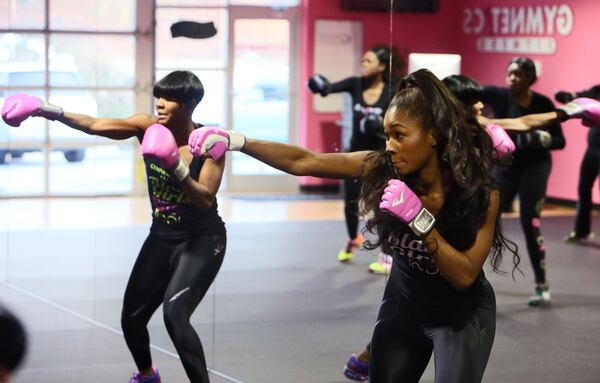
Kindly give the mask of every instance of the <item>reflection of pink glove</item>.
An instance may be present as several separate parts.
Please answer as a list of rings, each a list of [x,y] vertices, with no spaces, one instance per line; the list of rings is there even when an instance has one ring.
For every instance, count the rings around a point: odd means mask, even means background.
[[[501,126],[493,124],[488,124],[485,128],[491,139],[493,147],[500,157],[502,157],[512,153],[515,151],[515,144],[506,132]]]
[[[190,135],[188,141],[190,152],[195,156],[202,156],[206,154],[210,155],[215,160],[219,159],[226,151],[237,151],[243,148],[245,141],[245,136],[239,132],[231,130],[226,130],[214,127],[203,127],[194,130]]]
[[[3,105],[1,113],[3,119],[9,126],[17,127],[30,116],[40,116],[51,120],[55,120],[64,114],[61,107],[47,103],[46,101],[34,96],[23,94],[15,94],[7,97]]]
[[[433,227],[435,220],[431,214],[424,208],[419,198],[403,181],[396,179],[392,179],[388,181],[388,185],[384,190],[379,207],[383,211],[390,213],[409,225],[414,232],[418,235],[423,235],[429,232]]]
[[[186,163],[181,159],[176,141],[171,131],[161,124],[154,124],[149,127],[145,131],[141,146],[141,152],[144,157],[153,157],[157,159],[163,167],[169,171],[179,183],[189,176],[189,169]]]
[[[563,112],[567,115],[568,119],[573,118],[582,118],[583,125],[590,127],[600,125],[600,102],[594,99],[582,97],[580,97],[566,104],[560,106],[556,109]]]

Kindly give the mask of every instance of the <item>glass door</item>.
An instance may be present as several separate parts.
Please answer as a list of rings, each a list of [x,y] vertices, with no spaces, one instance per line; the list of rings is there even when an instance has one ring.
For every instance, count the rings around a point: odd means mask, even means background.
[[[297,143],[297,122],[296,113],[298,102],[295,80],[298,70],[295,57],[297,53],[298,37],[295,9],[282,10],[258,7],[231,7],[229,15],[230,57],[229,74],[228,120],[231,129],[243,132],[249,137],[287,143]],[[298,180],[264,164],[242,153],[232,153],[228,160],[227,173],[227,190],[233,192],[265,192],[298,191]]]

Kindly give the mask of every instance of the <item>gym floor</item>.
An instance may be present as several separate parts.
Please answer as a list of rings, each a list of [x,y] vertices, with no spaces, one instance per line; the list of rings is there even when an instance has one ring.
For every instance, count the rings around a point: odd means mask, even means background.
[[[361,250],[350,264],[340,265],[335,258],[346,237],[341,199],[318,199],[301,196],[229,196],[220,197],[220,210],[228,228],[228,247],[225,261],[214,285],[191,319],[202,339],[213,382],[276,383],[288,382],[347,383],[340,371],[350,353],[359,351],[370,338],[386,278],[367,273],[367,265],[375,260],[375,254]],[[0,199],[0,235],[0,299],[22,318],[30,333],[30,353],[15,378],[14,383],[99,381],[126,382],[135,367],[120,333],[120,308],[127,278],[150,223],[147,198],[78,198],[70,199]],[[573,209],[547,207],[542,222],[547,252],[547,269],[554,302],[545,308],[529,308],[526,301],[533,288],[532,275],[519,224],[514,214],[504,216],[504,232],[521,247],[521,272],[511,277],[511,259],[504,259],[505,274],[486,272],[496,291],[498,307],[496,338],[484,382],[599,382],[600,368],[597,357],[600,328],[600,241],[579,245],[562,243],[562,238],[572,227]],[[150,323],[154,362],[166,383],[187,381],[163,324],[159,311]],[[434,381],[433,357],[421,382]],[[594,215],[593,226],[599,231],[600,216]]]

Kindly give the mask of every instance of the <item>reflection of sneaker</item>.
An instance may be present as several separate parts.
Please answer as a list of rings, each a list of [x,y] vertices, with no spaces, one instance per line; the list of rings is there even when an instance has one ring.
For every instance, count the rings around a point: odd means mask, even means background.
[[[153,367],[153,374],[149,376],[143,375],[142,376],[139,372],[134,374],[130,380],[129,383],[160,383],[161,379],[157,369]]]
[[[354,251],[362,246],[365,240],[361,234],[358,234],[356,238],[348,241],[346,247],[339,251],[337,258],[339,262],[347,262],[352,260]]]
[[[381,274],[386,275],[390,273],[392,266],[393,260],[392,256],[384,254],[385,253],[380,253],[376,262],[371,263],[369,266],[369,272],[376,274]]]
[[[579,236],[574,232],[576,231],[572,231],[563,238],[564,242],[570,243],[571,242],[577,242],[591,240],[595,239],[595,235],[592,231],[588,234],[583,236]]]
[[[357,381],[365,381],[369,379],[369,366],[368,362],[363,362],[359,360],[356,354],[352,354],[346,363],[343,373],[349,379]]]
[[[539,306],[549,304],[551,303],[551,295],[548,284],[541,285],[537,284],[534,290],[534,294],[530,297],[528,302],[529,306]]]

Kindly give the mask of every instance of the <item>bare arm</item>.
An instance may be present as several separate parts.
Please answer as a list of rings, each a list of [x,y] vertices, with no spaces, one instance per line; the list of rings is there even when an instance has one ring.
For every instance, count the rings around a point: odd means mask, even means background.
[[[201,170],[198,181],[193,180],[191,177],[187,177],[181,184],[182,189],[195,206],[201,209],[206,209],[212,206],[216,194],[220,186],[225,164],[225,155],[216,161],[210,158],[206,158]],[[187,162],[191,162],[191,157],[186,158]],[[184,147],[187,151],[187,146]]]
[[[478,230],[474,244],[468,249],[462,252],[457,250],[444,239],[435,228],[429,233],[424,241],[426,248],[433,256],[437,265],[444,276],[457,290],[464,290],[470,287],[474,282],[481,271],[492,245],[494,233],[496,218],[499,208],[499,193],[495,191],[490,194],[488,209],[485,222]]]
[[[83,132],[87,134],[105,137],[118,140],[127,139],[133,137],[137,137],[140,142],[143,137],[145,129],[156,121],[155,117],[145,114],[137,114],[124,119],[95,118],[87,115],[66,112],[57,120],[72,128]]]
[[[526,131],[544,127],[561,121],[562,120],[558,113],[553,111],[553,112],[540,113],[527,115],[516,118],[492,119],[482,116],[477,117],[478,122],[483,126],[491,124],[495,124],[500,126],[506,130],[521,131]]]
[[[326,178],[348,178],[359,176],[362,168],[365,157],[371,152],[365,151],[346,153],[316,153],[298,146],[261,140],[247,139],[245,144],[241,151],[266,164],[290,174],[298,176],[310,176]]]

